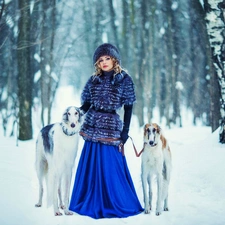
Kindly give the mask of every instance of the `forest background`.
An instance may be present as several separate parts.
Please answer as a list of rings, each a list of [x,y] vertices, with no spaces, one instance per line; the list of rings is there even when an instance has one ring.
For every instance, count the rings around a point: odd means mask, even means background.
[[[225,0],[219,0],[95,0],[0,0],[0,122],[5,136],[17,135],[20,140],[28,140],[33,138],[32,112],[38,108],[40,112],[40,119],[42,126],[51,123],[52,107],[58,87],[72,85],[77,96],[79,96],[86,81],[93,73],[92,55],[97,46],[105,42],[111,43],[117,46],[121,54],[122,65],[132,77],[135,84],[137,99],[134,111],[141,127],[147,121],[151,121],[154,109],[158,110],[161,120],[165,118],[166,124],[169,128],[175,126],[182,127],[182,110],[191,111],[193,115],[193,125],[200,123],[211,127],[214,132],[220,125],[221,129],[218,139],[221,143],[225,143],[225,80],[224,67],[225,53],[224,30]],[[16,130],[18,126],[18,134]]]

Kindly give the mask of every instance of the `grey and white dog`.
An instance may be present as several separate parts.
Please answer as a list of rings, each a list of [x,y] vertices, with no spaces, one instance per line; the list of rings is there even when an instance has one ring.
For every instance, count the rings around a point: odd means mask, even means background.
[[[42,207],[43,189],[43,182],[44,178],[46,179],[47,195],[47,202],[50,207],[53,203],[54,210],[54,214],[57,216],[62,215],[59,208],[63,209],[66,215],[72,215],[73,213],[68,210],[70,189],[72,171],[77,153],[78,146],[79,140],[79,133],[82,122],[82,118],[83,114],[79,108],[74,106],[70,106],[64,111],[61,122],[45,126],[39,133],[36,144],[36,170],[39,183],[39,202],[34,206],[38,207]],[[65,197],[62,200],[62,195]]]

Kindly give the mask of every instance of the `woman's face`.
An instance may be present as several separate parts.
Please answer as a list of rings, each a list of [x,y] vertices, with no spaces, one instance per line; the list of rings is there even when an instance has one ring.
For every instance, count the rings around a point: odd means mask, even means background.
[[[113,68],[113,61],[111,57],[107,55],[103,55],[105,56],[100,57],[98,61],[99,66],[101,69],[102,70],[108,72],[106,71],[111,71]]]

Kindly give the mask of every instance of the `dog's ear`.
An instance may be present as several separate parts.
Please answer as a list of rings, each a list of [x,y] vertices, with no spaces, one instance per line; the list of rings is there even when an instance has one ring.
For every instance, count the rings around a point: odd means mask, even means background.
[[[157,126],[157,133],[160,134],[161,134],[161,128],[158,124]]]
[[[79,113],[81,117],[85,114],[83,110],[77,107],[76,108],[76,109]]]
[[[147,129],[149,125],[150,124],[145,124],[144,129],[144,136],[146,136]]]
[[[62,116],[62,120],[65,122],[68,121],[68,112],[70,108],[71,107],[67,107],[64,111]]]
[[[85,114],[83,110],[77,107],[76,108],[77,112],[78,110],[79,116],[79,122],[81,122],[82,118],[84,115]]]

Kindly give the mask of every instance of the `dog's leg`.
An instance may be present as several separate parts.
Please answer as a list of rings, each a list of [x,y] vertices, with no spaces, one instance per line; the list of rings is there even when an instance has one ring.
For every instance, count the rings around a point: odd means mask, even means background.
[[[144,203],[144,207],[145,211],[144,209],[145,214],[149,214],[150,213],[150,209],[148,196],[147,191],[147,178],[146,174],[143,170],[142,168],[142,177],[141,175],[142,181],[143,197]]]
[[[73,215],[73,214],[70,210],[69,212],[68,206],[69,208],[69,196],[70,192],[71,180],[72,173],[73,172],[69,172],[73,170],[72,169],[71,167],[71,170],[66,174],[68,174],[65,178],[65,189],[64,204],[65,202],[64,211],[65,215]]]
[[[162,198],[164,201],[164,211],[169,211],[168,202],[168,192],[170,180],[171,169],[171,165],[170,163],[171,161],[169,157],[168,159],[164,161],[163,178],[163,193]]]
[[[164,211],[169,211],[168,202],[168,195],[167,195],[164,201]]]
[[[163,183],[162,196],[162,200],[164,204],[163,209],[165,211],[169,211],[168,204],[168,186],[169,184],[167,180],[165,179],[163,179]]]
[[[40,207],[42,206],[43,190],[43,179],[45,175],[46,171],[47,164],[46,161],[42,160],[41,161],[37,155],[36,167],[37,175],[39,183],[39,199],[37,204],[35,204],[35,207]]]
[[[41,207],[42,205],[43,191],[43,180],[39,178],[39,200],[37,204],[35,204],[35,207]]]
[[[64,209],[64,207],[62,199],[62,193],[61,189],[62,191],[61,186],[61,180],[60,178],[58,190],[59,202],[59,207],[62,209]]]
[[[158,174],[157,177],[157,189],[158,189],[157,193],[157,197],[156,210],[156,214],[158,217],[161,213],[162,209],[161,210],[162,206],[161,208],[162,196],[162,179],[163,179],[161,174]]]
[[[165,179],[164,177],[163,182],[163,194],[162,198],[164,199],[164,211],[169,211],[168,202],[168,194],[169,184],[170,174],[168,174],[166,178],[168,179]]]
[[[149,175],[147,179],[148,183],[149,191],[149,209],[152,210],[152,189],[151,176]]]
[[[59,188],[60,190],[58,182],[57,183],[55,178],[54,180],[54,185],[55,189],[54,187],[53,198],[53,202],[54,212],[55,216],[60,216],[63,214],[59,211],[58,202],[58,198]]]

